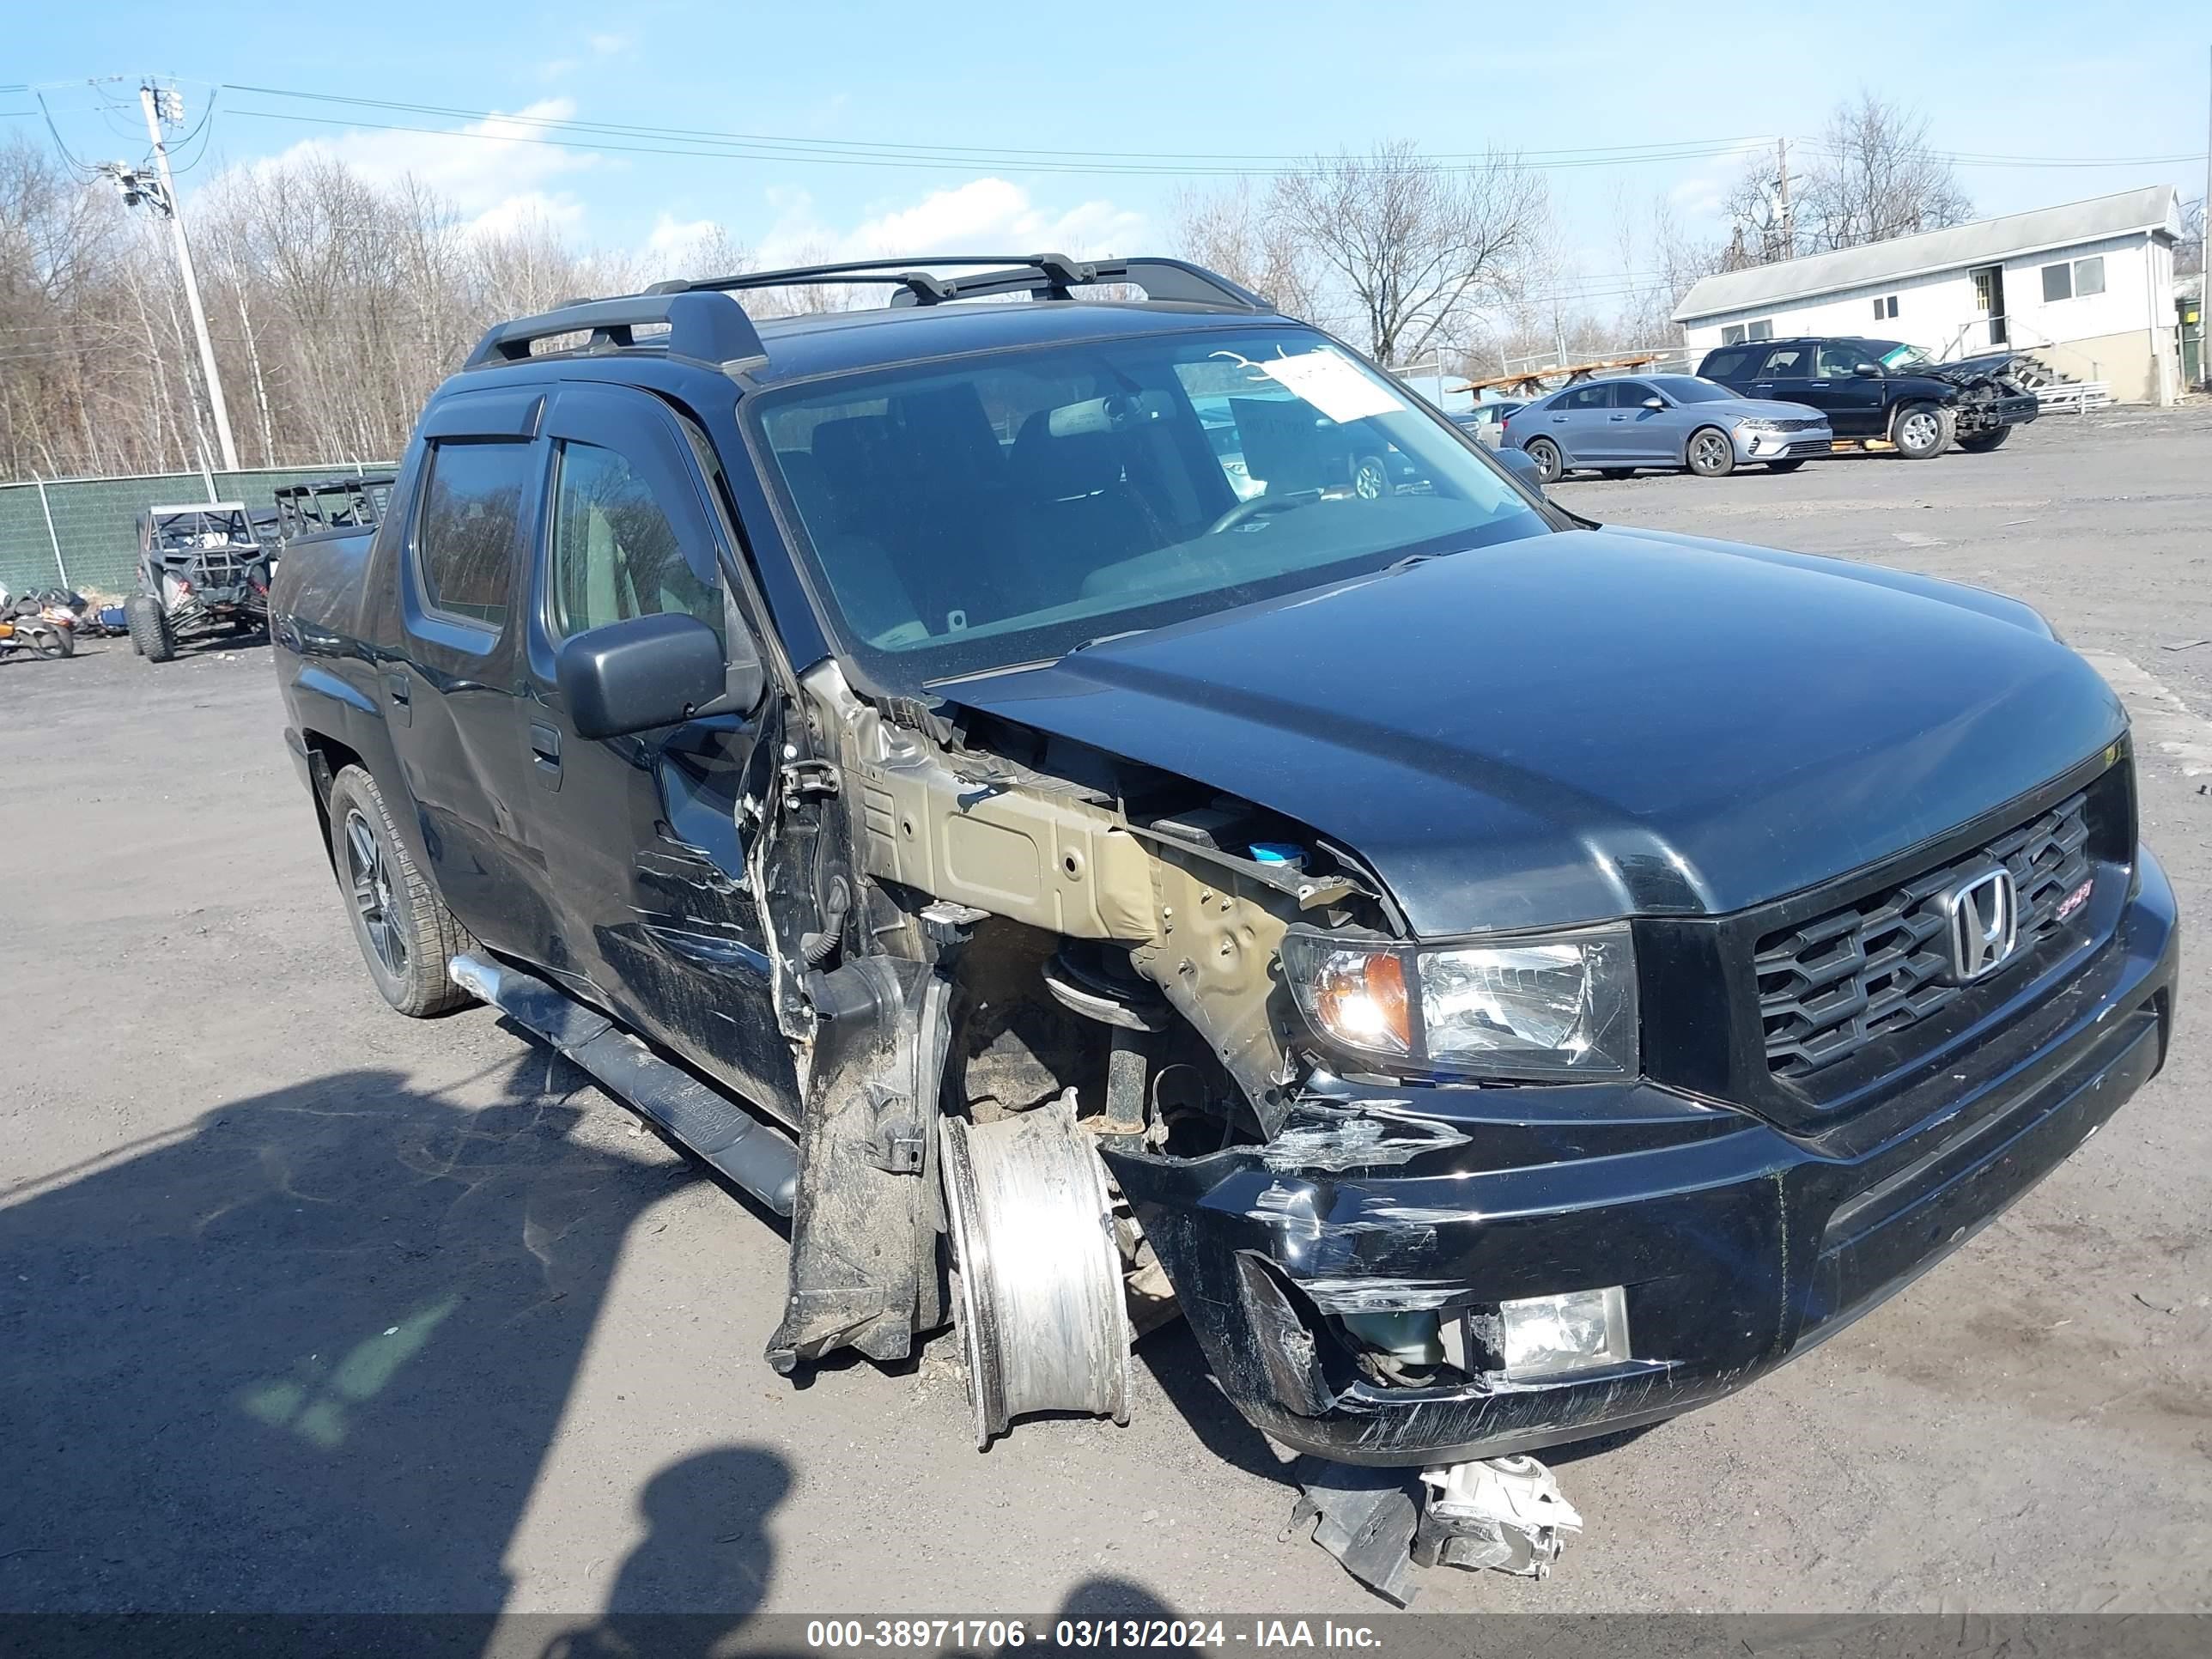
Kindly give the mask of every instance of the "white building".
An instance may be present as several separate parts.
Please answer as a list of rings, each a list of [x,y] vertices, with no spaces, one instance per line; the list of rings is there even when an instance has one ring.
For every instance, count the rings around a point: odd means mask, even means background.
[[[1723,343],[1796,335],[1855,336],[1909,342],[1945,360],[2007,349],[2030,353],[2077,381],[2104,383],[2118,401],[2170,403],[2179,383],[2172,254],[2182,228],[2175,190],[2160,185],[1705,277],[1692,288],[1673,315],[1684,330],[1692,363]]]

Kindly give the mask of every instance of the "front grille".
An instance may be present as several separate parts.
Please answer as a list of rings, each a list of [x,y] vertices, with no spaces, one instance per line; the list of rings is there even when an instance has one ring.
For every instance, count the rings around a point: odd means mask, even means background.
[[[2026,959],[2056,927],[2060,902],[2090,877],[2088,793],[2084,790],[1982,848],[1759,940],[1755,955],[1759,1007],[1769,1070],[1778,1079],[1803,1079],[1936,1013],[1974,988],[1947,982],[1948,943],[1937,896],[1975,870],[2000,863],[2011,872],[2017,892],[2018,940],[2013,963]]]
[[[1790,457],[1824,455],[1832,453],[1832,445],[1828,440],[1804,440],[1792,442],[1788,447],[1786,453]]]
[[[1786,432],[1795,432],[1807,430],[1826,424],[1826,416],[1804,418],[1779,418],[1771,420],[1769,423],[1772,429]]]

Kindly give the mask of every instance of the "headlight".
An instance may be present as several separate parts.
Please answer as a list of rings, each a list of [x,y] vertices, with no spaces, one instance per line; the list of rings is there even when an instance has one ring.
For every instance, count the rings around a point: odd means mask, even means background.
[[[1283,966],[1302,1012],[1318,1036],[1334,1046],[1382,1060],[1496,1077],[1572,1079],[1633,1076],[1638,1070],[1636,980],[1630,931],[1624,923],[1565,932],[1496,939],[1477,945],[1423,948],[1296,928],[1285,937]]]

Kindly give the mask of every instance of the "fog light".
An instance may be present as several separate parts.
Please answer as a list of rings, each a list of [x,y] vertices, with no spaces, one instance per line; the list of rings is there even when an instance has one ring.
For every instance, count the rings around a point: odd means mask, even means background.
[[[1506,1376],[1514,1379],[1551,1377],[1620,1364],[1630,1358],[1624,1289],[1613,1286],[1510,1301],[1500,1304],[1501,1348]]]

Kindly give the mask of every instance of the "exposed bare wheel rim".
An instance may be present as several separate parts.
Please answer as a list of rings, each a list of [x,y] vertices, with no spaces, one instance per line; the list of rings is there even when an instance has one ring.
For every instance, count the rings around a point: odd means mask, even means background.
[[[1942,423],[1939,416],[1927,410],[1916,410],[1907,414],[1899,422],[1899,447],[1908,451],[1921,452],[1933,448],[1942,435]]]
[[[384,967],[396,977],[404,978],[409,971],[409,954],[404,933],[395,917],[390,874],[379,839],[358,808],[348,811],[343,824],[349,886],[369,944]]]
[[[1724,470],[1730,459],[1729,440],[1720,433],[1709,429],[1698,433],[1692,440],[1691,452],[1692,466],[1700,473],[1713,474]]]

